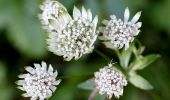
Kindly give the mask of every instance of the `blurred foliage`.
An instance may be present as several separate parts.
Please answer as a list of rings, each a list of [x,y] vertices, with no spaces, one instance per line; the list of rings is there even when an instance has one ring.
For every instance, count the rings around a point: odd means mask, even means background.
[[[10,83],[9,85],[7,75],[6,66],[2,63],[0,61],[0,81],[1,79],[0,84],[0,100],[11,100],[13,95],[12,94],[13,90],[11,85],[10,87]]]
[[[45,32],[41,28],[40,22],[37,17],[39,10],[39,5],[43,0],[0,0],[0,66],[0,100],[27,100],[21,97],[21,91],[15,89],[16,85],[13,83],[18,80],[17,75],[23,72],[23,66],[30,65],[34,62],[41,62],[42,59],[51,64],[58,69],[60,75],[63,76],[63,80],[61,84],[58,89],[50,100],[87,100],[90,91],[85,91],[77,88],[77,84],[80,83],[93,76],[93,72],[97,71],[101,67],[102,67],[108,63],[100,56],[94,52],[90,55],[84,56],[78,61],[64,62],[62,58],[54,55],[51,53],[47,52],[46,47],[45,40],[46,36]],[[170,45],[169,47],[170,41],[170,0],[58,0],[69,9],[68,10],[71,14],[73,6],[75,5],[79,7],[83,5],[87,8],[91,8],[93,15],[98,14],[100,19],[100,20],[104,18],[108,19],[110,14],[114,14],[121,18],[125,9],[127,5],[132,13],[130,14],[135,14],[138,10],[142,10],[142,16],[140,20],[143,22],[142,31],[137,38],[146,46],[146,50],[143,55],[146,55],[152,53],[161,54],[161,59],[155,63],[152,64],[148,67],[141,71],[139,69],[138,73],[150,82],[154,87],[154,89],[149,91],[145,91],[135,88],[129,84],[124,90],[124,95],[119,99],[124,100],[170,100],[170,81],[169,77],[170,69],[169,64],[170,66]],[[112,50],[107,49],[103,44],[97,43],[96,48],[105,54],[109,56],[113,61],[118,62],[118,60]]]

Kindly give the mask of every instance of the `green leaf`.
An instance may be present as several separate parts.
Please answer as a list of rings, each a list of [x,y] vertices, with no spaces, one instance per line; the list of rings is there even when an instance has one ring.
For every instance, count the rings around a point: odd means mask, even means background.
[[[149,90],[153,89],[153,86],[145,79],[139,75],[135,74],[131,75],[130,75],[129,79],[130,83],[134,85],[135,87],[145,90]]]
[[[79,84],[78,87],[79,88],[87,90],[91,90],[95,89],[96,86],[93,79],[90,79],[84,82]]]
[[[155,54],[151,54],[144,57],[142,56],[137,57],[139,58],[137,59],[131,63],[129,67],[130,71],[142,70],[143,69],[152,63],[160,57],[159,55]]]
[[[0,81],[0,100],[12,100],[13,92],[12,94],[13,90],[11,86],[10,86],[7,79],[6,67],[1,61],[0,64],[0,80],[4,80],[2,81]]]
[[[16,49],[17,49],[23,54],[28,57],[32,58],[36,58],[43,57],[46,53],[45,35],[41,28],[41,26],[38,20],[37,16],[38,12],[34,10],[37,8],[38,8],[38,2],[33,2],[37,4],[33,4],[35,5],[31,7],[33,9],[27,9],[29,8],[25,6],[26,2],[25,4],[26,1],[23,1],[19,3],[14,2],[16,1],[12,2],[11,8],[12,12],[12,16],[10,20],[9,21],[9,25],[8,29],[9,29],[7,36],[9,40]]]
[[[105,94],[101,95],[98,93],[97,92],[96,99],[94,100],[105,100],[106,99],[106,95]]]

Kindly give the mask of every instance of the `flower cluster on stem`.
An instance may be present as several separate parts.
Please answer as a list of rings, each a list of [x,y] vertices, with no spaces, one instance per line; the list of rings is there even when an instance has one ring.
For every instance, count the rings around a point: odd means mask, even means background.
[[[43,61],[41,65],[39,64],[34,64],[35,68],[33,68],[30,66],[25,67],[25,70],[29,73],[19,75],[18,77],[22,79],[18,81],[17,80],[17,84],[20,86],[18,88],[26,92],[26,93],[23,94],[24,97],[29,97],[32,99],[30,100],[35,100],[39,99],[40,100],[44,100],[46,98],[50,97],[55,90],[56,90],[56,86],[59,85],[60,81],[61,82],[60,78],[59,80],[56,80],[56,78],[58,74],[58,72],[56,71],[54,72],[52,67],[50,64],[48,69],[47,67],[47,64],[44,62]]]
[[[123,87],[127,85],[127,81],[125,76],[123,75],[124,74],[117,69],[115,68],[114,67],[112,64],[108,64],[110,65],[103,67],[105,68],[101,68],[98,72],[95,72],[95,80],[94,80],[97,86],[96,88],[99,90],[99,94],[105,94],[109,97],[107,98],[111,98],[113,94],[116,98],[120,98],[118,97],[123,94]]]

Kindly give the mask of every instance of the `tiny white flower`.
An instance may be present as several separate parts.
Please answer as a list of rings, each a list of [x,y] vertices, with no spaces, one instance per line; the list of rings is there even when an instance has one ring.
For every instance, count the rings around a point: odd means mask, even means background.
[[[103,23],[103,24],[107,26],[101,28],[101,31],[103,34],[102,38],[105,40],[106,40],[108,41],[103,43],[107,43],[108,42],[112,44],[114,48],[118,48],[120,49],[124,47],[126,48],[124,49],[128,49],[129,47],[129,43],[133,41],[135,36],[137,36],[138,35],[140,31],[139,28],[140,28],[142,24],[141,22],[137,22],[139,19],[141,15],[141,12],[137,12],[133,18],[129,22],[130,13],[128,8],[126,8],[124,14],[124,21],[120,19],[116,18],[116,16],[115,15],[111,15],[109,22],[108,20],[104,20]]]
[[[54,30],[50,33],[47,40],[48,46],[49,51],[53,52],[55,54],[61,56],[63,56],[66,61],[69,61],[74,58],[75,59],[77,60],[78,59],[84,54],[86,54],[92,52],[94,48],[94,42],[95,42],[98,35],[96,31],[97,23],[98,23],[98,19],[97,15],[93,20],[92,17],[91,9],[87,10],[83,7],[81,12],[77,7],[74,7],[73,12],[73,18],[67,14],[63,14],[56,19],[58,20],[53,21],[53,26],[55,26]]]
[[[47,66],[48,65],[44,62],[43,61],[41,65],[39,64],[34,64],[35,68],[29,67],[31,66],[25,67],[25,70],[29,73],[19,75],[18,77],[22,79],[18,81],[17,82],[18,86],[19,84],[18,88],[26,92],[26,93],[23,94],[24,97],[29,97],[32,99],[30,100],[35,100],[40,99],[38,100],[43,100],[51,96],[54,91],[56,90],[56,86],[59,85],[60,81],[61,82],[60,78],[59,80],[56,80],[56,78],[58,74],[58,72],[56,71],[54,72],[52,67],[50,64],[48,68]]]
[[[113,94],[116,98],[119,98],[120,95],[123,95],[123,87],[127,85],[127,81],[125,76],[124,76],[122,72],[115,68],[114,67],[112,64],[108,64],[110,65],[103,67],[105,68],[101,68],[98,72],[95,72],[95,80],[94,80],[97,86],[95,87],[99,90],[99,94],[106,94],[109,98],[110,100],[112,97]]]
[[[67,13],[67,11],[65,7],[60,3],[58,1],[50,0],[45,0],[40,7],[41,13],[39,14],[39,18],[41,22],[41,25],[42,23],[44,29],[45,29],[49,32],[54,29],[54,28],[51,23],[52,21],[57,19],[58,17],[59,16],[63,14],[63,13]]]

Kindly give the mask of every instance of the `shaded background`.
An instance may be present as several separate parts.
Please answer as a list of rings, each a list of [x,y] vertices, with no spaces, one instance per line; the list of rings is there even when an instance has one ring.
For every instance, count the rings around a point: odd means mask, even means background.
[[[49,100],[86,100],[90,92],[83,90],[77,88],[77,84],[93,76],[93,72],[97,71],[101,67],[102,67],[108,63],[100,56],[94,52],[91,54],[86,55],[77,61],[72,60],[71,62],[67,62],[63,61],[62,57],[59,57],[47,51],[46,46],[45,39],[47,34],[41,29],[40,23],[37,17],[39,10],[39,4],[43,1],[39,0],[0,0],[0,100],[28,100],[20,96],[23,92],[15,88],[16,86],[14,82],[18,80],[17,75],[24,72],[24,66],[29,65],[33,66],[33,63],[40,63],[42,60],[48,63],[53,65],[53,67],[59,71],[59,77],[62,78],[62,82],[54,94]],[[99,15],[99,20],[104,19],[102,18],[108,19],[110,14],[114,14],[121,18],[123,18],[124,9],[128,6],[132,15],[134,15],[137,11],[142,10],[142,15],[140,19],[143,22],[142,31],[138,37],[137,37],[146,47],[144,54],[155,53],[160,54],[161,58],[151,65],[138,73],[145,77],[155,88],[150,91],[145,91],[138,89],[134,87],[130,84],[124,89],[124,95],[119,99],[124,100],[170,100],[170,66],[170,23],[170,0],[58,0],[66,6],[70,14],[71,14],[74,5],[78,6],[80,9],[83,4],[87,8],[91,8],[93,15]],[[113,51],[109,49],[107,49],[101,44],[98,41],[96,44],[96,48],[103,52],[111,58],[116,62],[118,61]],[[99,21],[99,26],[101,23]]]

